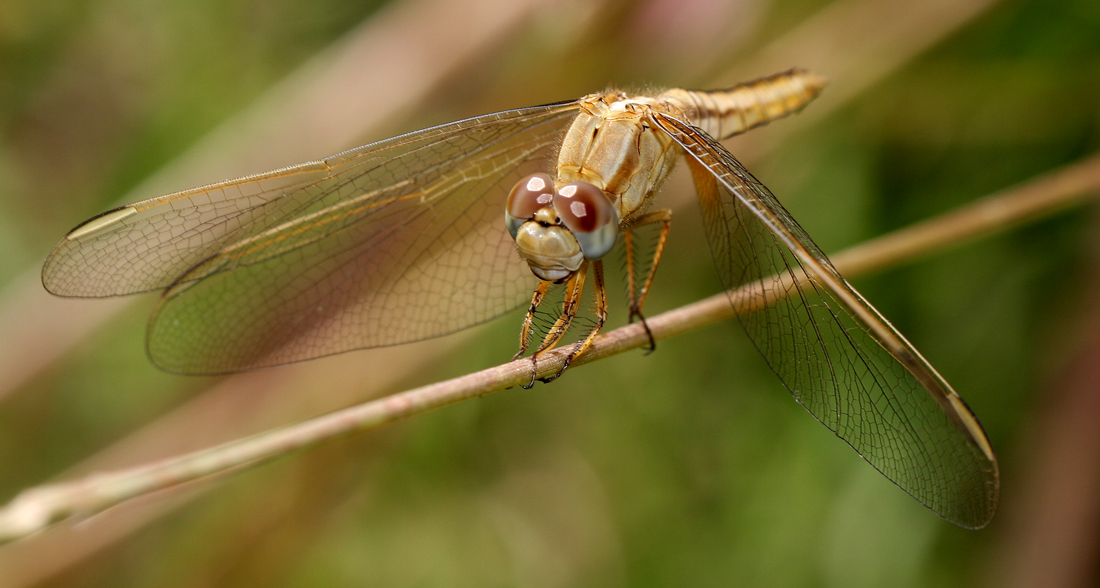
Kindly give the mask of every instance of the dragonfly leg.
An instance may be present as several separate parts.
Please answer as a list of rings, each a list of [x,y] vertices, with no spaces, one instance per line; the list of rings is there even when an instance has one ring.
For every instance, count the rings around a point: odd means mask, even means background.
[[[526,353],[529,343],[530,334],[535,313],[552,283],[551,281],[542,280],[534,292],[529,309],[525,317],[521,331],[520,338],[520,349],[511,360],[515,361]]]
[[[553,348],[562,338],[570,326],[575,316],[580,303],[589,263],[585,262],[566,284],[562,313],[548,331],[539,347],[532,354],[532,374],[531,381],[523,387],[527,389],[532,387],[536,379],[538,357]]]
[[[567,369],[573,360],[583,354],[591,345],[596,337],[600,332],[606,321],[608,308],[602,261],[598,260],[591,263],[595,280],[597,323],[584,339],[576,344],[574,350],[569,353],[559,371],[554,376],[541,380],[545,382],[549,382],[561,376],[563,372]]]
[[[625,244],[627,249],[629,308],[629,321],[633,322],[636,317],[641,321],[649,340],[648,353],[655,350],[655,341],[643,314],[642,309],[652,283],[663,253],[671,226],[672,210],[663,209],[649,212],[640,216],[632,222],[624,237]],[[639,292],[635,286],[632,228],[662,222],[661,230],[650,267],[644,282]]]
[[[626,229],[623,234],[624,238],[624,246],[626,254],[627,274],[628,301],[630,310],[635,307],[636,293],[636,283],[635,260],[634,242],[632,229]],[[631,321],[633,318],[633,313],[631,313]]]
[[[629,322],[633,322],[636,317],[640,318],[650,343],[647,347],[646,354],[651,353],[655,348],[655,342],[646,322],[645,319],[636,303],[637,299],[634,240],[633,239],[633,231],[627,228],[624,232],[624,244],[626,252],[629,314]]]

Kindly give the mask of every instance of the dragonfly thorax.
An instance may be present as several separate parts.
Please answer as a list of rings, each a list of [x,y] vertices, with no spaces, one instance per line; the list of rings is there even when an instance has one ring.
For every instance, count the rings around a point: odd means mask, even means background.
[[[645,97],[629,97],[621,93],[588,95],[580,100],[578,114],[563,138],[557,157],[556,172],[560,181],[586,181],[601,189],[614,204],[621,220],[630,221],[645,212],[658,188],[670,174],[681,151],[674,146],[668,134],[654,129],[651,116],[658,112],[679,116],[683,114],[674,103],[659,98]]]
[[[619,217],[613,205],[604,192],[587,182],[572,182],[555,189],[553,180],[546,173],[536,173],[521,179],[512,190],[506,203],[505,220],[509,231],[515,240],[519,254],[527,262],[536,276],[544,280],[560,282],[569,278],[580,268],[585,259],[600,259],[613,247],[618,233]]]

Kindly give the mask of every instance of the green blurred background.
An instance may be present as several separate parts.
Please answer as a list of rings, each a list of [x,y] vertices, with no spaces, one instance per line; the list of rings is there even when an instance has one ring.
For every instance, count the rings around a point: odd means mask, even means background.
[[[831,78],[824,96],[802,114],[729,143],[828,252],[945,212],[1091,154],[1100,142],[1100,4],[1094,0],[906,1],[867,0],[403,1],[297,0],[5,0],[0,10],[0,501],[29,486],[173,455],[505,361],[514,351],[520,315],[429,343],[363,352],[225,378],[187,378],[160,373],[144,358],[142,329],[155,294],[111,301],[61,301],[42,293],[36,273],[53,243],[78,222],[118,203],[321,156],[363,142],[484,112],[570,98],[609,87],[722,86],[798,65]],[[655,354],[630,353],[571,371],[551,385],[499,393],[298,454],[233,477],[168,491],[0,548],[0,588],[19,586],[1088,586],[1100,583],[1100,378],[1100,292],[1094,207],[1082,206],[853,282],[913,341],[977,412],[1002,460],[1001,510],[987,530],[965,531],[944,522],[889,483],[793,402],[732,321],[663,342]],[[684,176],[665,189],[678,215],[647,311],[652,314],[713,294],[719,288]]]

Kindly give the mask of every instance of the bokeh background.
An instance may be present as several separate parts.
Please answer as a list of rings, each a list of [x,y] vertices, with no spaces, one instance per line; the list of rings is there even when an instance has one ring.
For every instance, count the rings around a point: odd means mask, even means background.
[[[100,301],[54,300],[37,284],[39,267],[53,243],[78,222],[115,204],[310,159],[394,134],[485,112],[570,98],[609,87],[721,87],[798,65],[828,76],[833,84],[804,113],[729,143],[828,252],[941,213],[1087,156],[1100,146],[1100,4],[1093,0],[637,0],[4,0],[0,16],[0,501],[29,486],[174,455],[501,362],[513,354],[520,315],[439,340],[219,378],[178,377],[156,371],[143,356],[143,327],[156,294]],[[984,423],[1002,462],[1001,512],[985,531],[965,531],[944,522],[889,483],[793,402],[732,321],[666,341],[651,355],[634,352],[573,370],[551,385],[502,392],[297,454],[241,474],[163,492],[0,548],[0,588],[23,586],[535,586],[1092,586],[1100,580],[1100,267],[1095,207],[1088,204],[854,281],[959,390]],[[713,294],[718,288],[688,184],[680,175],[665,190],[676,216],[671,243],[647,308],[652,314]]]

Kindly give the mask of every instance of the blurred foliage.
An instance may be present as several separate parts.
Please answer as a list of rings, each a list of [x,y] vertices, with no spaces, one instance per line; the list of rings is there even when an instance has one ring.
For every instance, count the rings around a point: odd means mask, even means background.
[[[651,356],[634,353],[573,370],[552,385],[492,395],[286,459],[213,485],[201,497],[50,579],[54,586],[848,586],[972,586],[988,578],[1005,512],[1014,508],[1020,446],[1044,388],[1075,351],[1094,252],[1092,214],[1076,209],[855,283],[924,352],[981,417],[1001,458],[1005,492],[1001,515],[983,532],[964,531],[942,521],[891,485],[793,403],[733,322],[663,342]],[[0,249],[0,284],[36,267],[64,230],[102,209],[378,8],[377,3],[325,0],[151,2],[144,0],[16,1],[0,3]],[[946,211],[1086,155],[1100,146],[1100,4],[1092,0],[1005,0],[835,113],[798,133],[755,169],[825,250],[832,251]],[[0,404],[0,497],[44,481],[186,401],[215,380],[165,375],[148,366],[142,348],[145,300]],[[825,1],[776,0],[727,13],[730,34],[697,66],[621,59],[638,43],[632,2],[618,2],[585,33],[592,41],[566,46],[567,24],[539,20],[446,84],[403,130],[491,110],[562,99],[616,84],[640,87],[697,82],[813,15]],[[681,211],[647,311],[654,313],[712,294],[718,287],[695,210]],[[493,321],[470,345],[392,391],[460,374],[512,357],[519,319]]]

